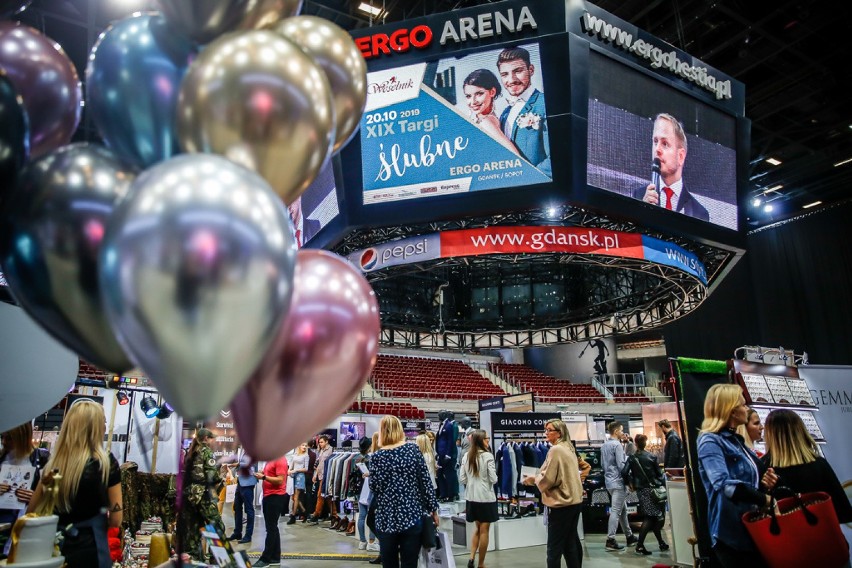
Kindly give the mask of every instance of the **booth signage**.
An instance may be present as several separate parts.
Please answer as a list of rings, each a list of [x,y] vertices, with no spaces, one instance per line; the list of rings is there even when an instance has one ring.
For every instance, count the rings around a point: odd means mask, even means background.
[[[502,410],[504,407],[503,397],[494,397],[496,398],[484,399],[479,400],[479,411],[498,409]]]
[[[545,423],[549,420],[561,418],[559,413],[540,413],[536,412],[524,413],[500,412],[491,412],[492,432],[521,432],[525,433],[530,432],[538,432],[543,431]]]

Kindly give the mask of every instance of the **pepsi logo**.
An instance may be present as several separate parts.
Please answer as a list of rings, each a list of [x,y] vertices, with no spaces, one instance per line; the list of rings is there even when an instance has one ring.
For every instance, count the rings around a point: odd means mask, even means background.
[[[363,270],[368,271],[374,268],[378,261],[378,256],[377,251],[373,248],[369,248],[362,252],[360,259],[360,265]]]

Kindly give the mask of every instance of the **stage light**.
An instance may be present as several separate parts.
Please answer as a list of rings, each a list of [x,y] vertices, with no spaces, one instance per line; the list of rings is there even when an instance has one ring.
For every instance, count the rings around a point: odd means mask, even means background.
[[[157,417],[161,419],[167,419],[172,414],[174,410],[168,403],[164,401],[160,406],[158,411]]]
[[[145,395],[140,402],[140,406],[144,413],[147,418],[153,418],[157,416],[160,410],[155,399],[150,395]]]
[[[769,204],[766,204],[763,209],[765,213],[770,213],[772,212],[774,208],[773,205]]]
[[[755,197],[753,200],[752,204],[754,207],[758,207],[761,205],[762,201],[759,197]]]
[[[128,404],[130,402],[130,398],[126,393],[122,391],[118,391],[117,395],[116,396],[118,404],[123,406]]]

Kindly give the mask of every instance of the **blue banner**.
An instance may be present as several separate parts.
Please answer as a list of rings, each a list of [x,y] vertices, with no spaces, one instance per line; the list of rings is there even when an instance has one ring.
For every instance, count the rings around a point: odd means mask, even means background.
[[[364,200],[366,204],[551,182],[550,147],[542,80],[539,75],[540,63],[538,43],[509,49],[495,49],[468,56],[380,71],[368,74],[368,99],[360,130],[362,153]]]

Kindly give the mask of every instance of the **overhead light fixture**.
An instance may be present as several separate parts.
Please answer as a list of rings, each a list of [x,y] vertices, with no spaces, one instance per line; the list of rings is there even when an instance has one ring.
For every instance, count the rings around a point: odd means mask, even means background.
[[[780,165],[782,163],[780,160],[771,157],[765,160],[768,163],[774,166]]]
[[[803,209],[806,209],[822,204],[822,201],[819,200],[805,205],[804,204]]]
[[[373,6],[365,2],[361,2],[358,7],[358,11],[359,10],[374,17],[379,17],[383,11],[381,9]]]
[[[768,194],[768,193],[777,191],[783,188],[784,187],[781,183],[771,187],[764,190],[762,193],[764,195]]]
[[[552,219],[556,218],[558,211],[556,207],[552,206],[548,208],[547,213],[548,217]]]
[[[764,207],[764,212],[768,213],[772,212],[774,208],[772,204],[766,204]]]
[[[848,159],[842,161],[834,164],[833,167],[838,167],[847,163],[852,162],[852,158],[848,158]]]
[[[173,407],[171,407],[168,403],[164,401],[160,406],[158,410],[157,418],[162,419],[167,419],[174,411]]]
[[[160,408],[157,404],[156,400],[150,395],[145,395],[140,402],[140,407],[145,414],[146,418],[153,418],[157,416],[160,411]]]
[[[758,207],[761,205],[762,201],[759,197],[755,197],[752,203],[754,207]]]
[[[118,391],[116,395],[117,401],[119,405],[124,406],[130,403],[130,398],[126,393],[122,391]]]

